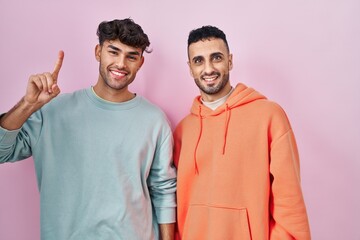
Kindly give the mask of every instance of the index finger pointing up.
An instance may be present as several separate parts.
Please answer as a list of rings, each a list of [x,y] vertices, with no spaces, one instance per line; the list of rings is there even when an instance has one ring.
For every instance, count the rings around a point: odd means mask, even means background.
[[[53,71],[52,76],[53,79],[56,84],[58,76],[58,75],[60,71],[63,61],[64,57],[64,53],[61,49],[58,54],[58,58]]]

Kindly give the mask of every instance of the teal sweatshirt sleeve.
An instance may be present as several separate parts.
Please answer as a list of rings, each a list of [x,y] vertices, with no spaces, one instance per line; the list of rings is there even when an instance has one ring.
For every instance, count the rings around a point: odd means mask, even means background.
[[[157,220],[159,224],[172,223],[176,222],[176,171],[173,162],[172,154],[173,152],[173,139],[172,134],[169,127],[160,142],[156,150],[153,163],[151,168],[150,173],[148,180],[148,184],[150,193],[154,207]]]
[[[0,128],[0,163],[10,162],[14,162],[20,160],[26,159],[32,155],[32,146],[37,142],[38,136],[41,131],[42,120],[40,110],[32,115],[30,117],[24,124],[20,129],[10,131],[1,127]]]

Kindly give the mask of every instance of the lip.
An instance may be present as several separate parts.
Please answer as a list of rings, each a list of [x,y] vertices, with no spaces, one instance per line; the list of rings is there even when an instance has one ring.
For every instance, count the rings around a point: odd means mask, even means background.
[[[116,79],[121,79],[125,77],[125,76],[129,74],[125,71],[122,71],[111,69],[109,71],[112,76]]]
[[[218,74],[212,74],[214,75],[210,75],[202,76],[201,79],[206,83],[211,84],[217,81],[220,75]]]

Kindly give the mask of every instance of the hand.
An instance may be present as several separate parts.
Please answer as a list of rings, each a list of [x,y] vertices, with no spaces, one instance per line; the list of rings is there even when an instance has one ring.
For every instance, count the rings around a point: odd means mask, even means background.
[[[62,64],[64,57],[64,52],[59,50],[58,58],[54,69],[52,73],[47,72],[42,74],[38,74],[30,76],[26,92],[24,99],[25,102],[36,108],[40,108],[51,100],[59,94],[60,90],[57,84],[58,77]]]

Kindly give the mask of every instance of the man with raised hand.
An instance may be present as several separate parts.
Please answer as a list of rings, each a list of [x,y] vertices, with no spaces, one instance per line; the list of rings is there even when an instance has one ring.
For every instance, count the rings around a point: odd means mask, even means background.
[[[95,50],[95,57],[99,64],[99,75],[95,86],[59,96],[58,77],[65,54],[60,50],[54,72],[30,76],[25,95],[15,107],[0,117],[0,163],[17,161],[33,156],[35,165],[41,202],[41,240],[126,239],[136,240],[159,239],[174,239],[176,173],[172,160],[172,152],[173,142],[171,130],[165,115],[160,109],[143,98],[129,91],[128,86],[135,78],[144,61],[144,52],[150,44],[149,39],[140,26],[130,19],[125,19],[99,23],[97,34],[100,40]]]

